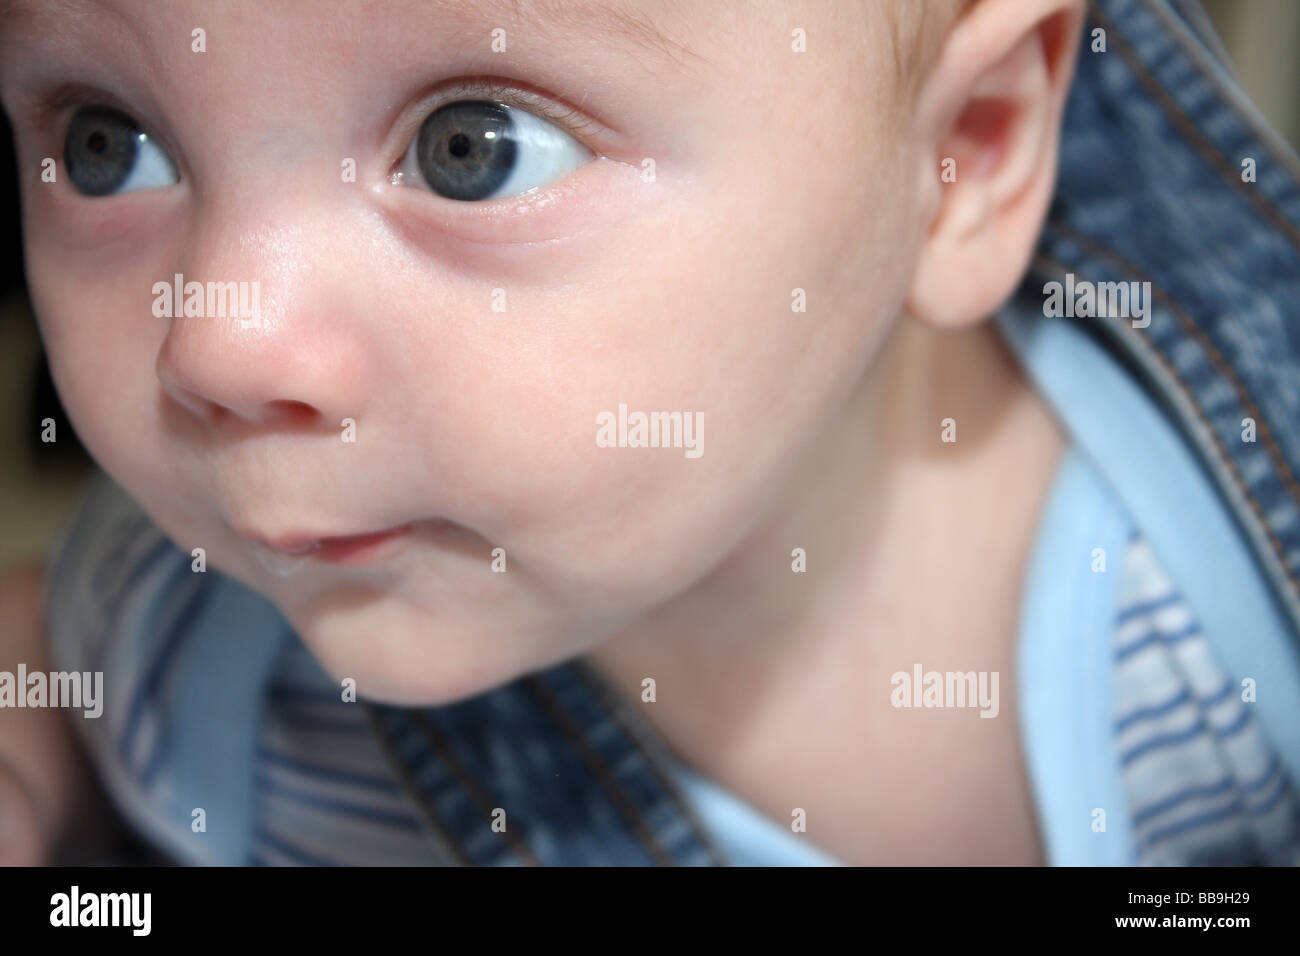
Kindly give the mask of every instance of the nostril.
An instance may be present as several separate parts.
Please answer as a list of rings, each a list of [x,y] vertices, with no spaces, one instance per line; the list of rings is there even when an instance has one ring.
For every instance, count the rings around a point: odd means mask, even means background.
[[[288,427],[304,427],[314,425],[320,416],[316,409],[309,404],[294,400],[277,400],[268,403],[264,406],[265,418],[269,421]]]

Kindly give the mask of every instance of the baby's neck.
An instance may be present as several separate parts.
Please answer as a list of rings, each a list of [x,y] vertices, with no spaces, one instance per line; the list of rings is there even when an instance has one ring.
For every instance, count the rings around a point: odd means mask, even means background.
[[[809,705],[850,707],[852,702],[823,699],[828,694],[843,695],[842,669],[868,653],[873,661],[939,665],[977,642],[1013,641],[1024,569],[1043,504],[1066,440],[1044,402],[1023,375],[990,322],[963,333],[936,334],[905,320],[892,334],[862,385],[802,462],[770,517],[705,582],[591,652],[587,658],[622,691],[637,700],[644,677],[655,678],[658,705],[641,708],[680,754],[707,771],[748,737]],[[858,693],[889,697],[887,673],[878,686],[857,683]],[[955,420],[955,442],[944,442],[945,419]],[[798,568],[797,548],[806,555],[806,571]]]

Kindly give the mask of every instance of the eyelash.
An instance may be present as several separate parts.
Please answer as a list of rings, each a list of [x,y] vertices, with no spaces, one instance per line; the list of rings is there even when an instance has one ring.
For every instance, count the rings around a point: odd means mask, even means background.
[[[88,107],[107,107],[121,112],[136,122],[144,132],[161,145],[176,166],[181,178],[185,179],[188,175],[178,145],[166,134],[157,129],[152,122],[143,118],[140,111],[117,97],[78,83],[69,83],[53,89],[37,103],[32,113],[32,127],[38,130],[49,130],[53,135],[55,152],[61,158],[71,122],[78,110]]]
[[[615,132],[589,115],[550,96],[536,92],[523,83],[503,80],[489,76],[470,76],[449,81],[433,91],[423,94],[406,113],[406,117],[392,136],[408,144],[426,120],[441,107],[460,100],[481,99],[498,102],[531,112],[551,122],[580,140],[599,157],[604,154],[591,143]],[[183,171],[183,166],[175,144],[166,136],[154,131],[151,124],[142,120],[138,112],[114,97],[74,83],[56,89],[44,98],[36,112],[37,123],[42,125],[58,118],[59,142],[66,138],[68,124],[76,110],[89,106],[108,106],[131,116],[162,145]]]
[[[463,99],[481,99],[499,102],[527,110],[554,123],[575,136],[593,136],[605,131],[599,123],[574,108],[558,103],[552,98],[536,93],[524,86],[502,82],[490,77],[472,77],[458,80],[447,94],[433,94],[421,103],[426,106],[435,96],[442,100],[421,116],[421,122],[443,105]]]
[[[425,121],[442,107],[463,100],[481,99],[500,103],[530,112],[556,125],[580,141],[598,157],[605,155],[593,142],[613,134],[613,130],[581,111],[557,100],[553,96],[541,94],[516,81],[506,81],[490,76],[471,76],[449,81],[445,86],[423,95],[405,111],[406,118],[400,121],[390,141],[401,144],[391,170],[396,171],[400,166],[402,157]]]

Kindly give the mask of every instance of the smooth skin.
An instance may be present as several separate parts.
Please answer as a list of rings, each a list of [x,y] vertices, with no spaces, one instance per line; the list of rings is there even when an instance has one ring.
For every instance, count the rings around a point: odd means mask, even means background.
[[[274,600],[325,667],[372,699],[427,705],[454,702],[573,656],[585,655],[642,709],[677,753],[785,825],[794,806],[808,811],[810,840],[848,862],[1041,862],[1016,725],[1012,655],[1024,560],[1065,439],[986,321],[1022,277],[1052,192],[1061,115],[1082,17],[1080,0],[980,0],[948,33],[913,102],[904,95],[883,11],[848,3],[628,3],[670,41],[639,46],[570,21],[605,4],[563,2],[570,15],[519,19],[488,4],[277,5],[111,0],[74,19],[25,2],[0,19],[0,94],[17,130],[29,282],[58,391],[86,448],[180,546]],[[578,137],[598,159],[522,198],[463,204],[391,180],[435,90],[487,73],[579,111]],[[38,178],[41,157],[60,156],[69,110],[39,104],[66,82],[130,113],[166,146],[181,172],[177,184],[94,200]],[[280,578],[259,563],[249,535],[357,534],[414,521],[418,530],[394,555],[366,567],[314,565]],[[891,709],[889,675],[921,661],[927,669],[1000,671],[1001,715]],[[261,327],[210,318],[156,319],[149,289],[177,273],[199,280],[261,282]],[[706,452],[597,446],[596,415],[619,407],[703,413]],[[645,676],[657,679],[658,702],[639,704]],[[791,549],[806,549],[808,572],[791,573]],[[958,420],[958,442],[939,441],[945,417]],[[505,549],[508,573],[490,571],[492,548]],[[489,48],[495,26],[507,29],[507,51]],[[793,27],[807,33],[807,53],[791,51]],[[194,27],[205,29],[207,53],[191,51]],[[946,157],[956,159],[956,182],[938,178]],[[357,442],[340,440],[342,420],[356,421]],[[339,181],[346,158],[356,160],[356,183]],[[806,291],[807,312],[791,311],[793,289]]]

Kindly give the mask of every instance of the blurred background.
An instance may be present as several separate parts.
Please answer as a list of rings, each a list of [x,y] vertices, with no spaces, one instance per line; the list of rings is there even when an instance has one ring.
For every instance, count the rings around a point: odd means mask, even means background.
[[[24,287],[20,243],[17,184],[10,129],[0,112],[0,416],[0,569],[22,558],[43,556],[52,534],[60,527],[92,467],[65,417],[50,380]],[[1221,37],[1240,82],[1275,128],[1300,152],[1300,74],[1295,51],[1300,48],[1300,0],[1203,0],[1204,6]],[[58,442],[45,443],[40,439],[44,419],[54,419]]]
[[[1300,69],[1295,51],[1300,47],[1300,0],[1202,0],[1202,4],[1218,31],[1231,58],[1240,82],[1275,128],[1300,152]]]

